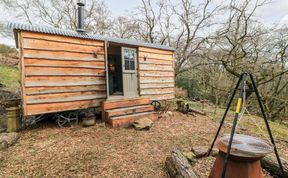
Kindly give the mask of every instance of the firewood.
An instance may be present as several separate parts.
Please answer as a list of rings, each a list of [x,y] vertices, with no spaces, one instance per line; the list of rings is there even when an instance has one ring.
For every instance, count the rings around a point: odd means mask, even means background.
[[[282,178],[287,178],[288,176],[288,163],[287,159],[281,158],[280,156],[281,161],[284,171],[284,176],[282,173],[280,167],[278,163],[275,155],[271,154],[270,154],[266,156],[261,160],[261,164],[264,169],[268,171],[271,175],[276,176]]]
[[[165,165],[171,178],[177,178],[181,177],[186,178],[198,178],[198,177],[194,172],[189,162],[185,156],[178,150],[176,150],[172,152],[171,157],[168,157],[166,160]]]
[[[206,115],[206,113],[192,108],[190,106],[189,111],[192,112],[202,115]]]

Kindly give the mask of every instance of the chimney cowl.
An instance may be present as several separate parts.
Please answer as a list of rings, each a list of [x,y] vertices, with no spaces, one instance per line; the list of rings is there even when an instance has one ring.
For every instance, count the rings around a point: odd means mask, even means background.
[[[81,2],[79,2],[77,3],[78,7],[78,15],[77,30],[75,31],[82,33],[86,32],[85,31],[84,26],[84,8],[85,4]]]

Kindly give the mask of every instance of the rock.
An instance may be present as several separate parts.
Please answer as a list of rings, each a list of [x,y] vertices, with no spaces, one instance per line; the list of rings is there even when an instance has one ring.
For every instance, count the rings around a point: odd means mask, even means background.
[[[206,156],[207,154],[208,148],[204,146],[193,146],[191,151],[195,154],[196,158],[200,158]]]
[[[210,154],[210,156],[215,157],[218,155],[219,151],[217,148],[213,148]]]
[[[3,150],[8,148],[8,144],[7,141],[3,140],[1,141],[0,142],[0,150]]]
[[[8,146],[11,146],[16,143],[19,138],[19,137],[18,133],[14,132],[10,132],[12,133],[1,133],[0,136],[0,143],[4,142],[5,141],[6,141]]]
[[[173,112],[172,111],[168,111],[165,113],[169,116],[172,116],[173,114]]]
[[[87,119],[83,119],[82,124],[84,127],[94,126],[96,123],[95,119],[94,118],[91,118]]]
[[[1,163],[4,159],[4,156],[0,153],[0,161]]]
[[[190,151],[191,152],[184,152],[182,153],[188,160],[191,164],[194,164],[196,161],[195,157],[196,157],[194,153]]]
[[[169,117],[173,116],[173,112],[172,111],[168,111],[162,115],[165,117]]]
[[[5,132],[7,130],[4,128],[0,128],[0,133]]]
[[[152,127],[153,123],[154,122],[147,118],[142,118],[137,120],[133,123],[133,127],[137,130],[148,130]]]

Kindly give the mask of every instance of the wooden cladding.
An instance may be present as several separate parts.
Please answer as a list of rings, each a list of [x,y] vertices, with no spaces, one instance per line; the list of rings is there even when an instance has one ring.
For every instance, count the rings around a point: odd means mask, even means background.
[[[68,37],[46,34],[30,32],[20,32],[19,45],[21,52],[22,92],[24,116],[34,115],[72,110],[82,109],[100,106],[100,102],[106,99],[106,85],[104,49],[104,42],[92,40]]]
[[[175,84],[174,75],[173,57],[174,53],[172,51],[168,51],[143,47],[138,47],[139,55],[138,53],[139,63],[139,77],[140,95],[155,100],[171,99],[174,98],[174,88]]]
[[[106,88],[108,87],[106,83],[105,58],[105,46],[104,41],[85,39],[33,32],[28,32],[22,31],[18,33],[18,45],[20,49],[21,79],[22,84],[21,87],[23,108],[24,116],[28,116],[65,111],[83,109],[100,106],[101,101],[106,100]],[[143,47],[138,47],[138,62],[139,89],[140,95],[155,100],[167,99],[174,98],[174,73],[173,58],[174,52],[165,50]]]

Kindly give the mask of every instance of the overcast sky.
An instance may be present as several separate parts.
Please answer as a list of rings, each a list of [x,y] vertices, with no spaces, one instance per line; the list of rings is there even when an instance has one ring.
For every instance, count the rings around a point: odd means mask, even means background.
[[[261,21],[264,23],[269,25],[275,23],[281,23],[288,24],[288,0],[271,0],[271,2],[267,5],[263,7],[257,12],[257,16],[261,17]],[[132,10],[136,7],[141,4],[141,0],[105,0],[106,3],[108,7],[111,11],[113,15],[117,16],[120,15],[124,15],[128,12]],[[220,2],[223,0],[217,0],[216,1]],[[199,2],[202,0],[195,0]]]
[[[288,25],[288,0],[272,0],[271,3],[265,6],[258,10],[256,14],[262,22],[266,25],[272,25],[276,23],[280,23],[281,25],[286,24]],[[105,2],[112,13],[113,16],[126,15],[127,15],[129,11],[131,11],[141,4],[141,0],[105,0]],[[0,43],[5,43],[10,45],[14,44],[12,40],[8,40],[3,38],[0,38]],[[220,2],[224,0],[215,0],[218,3],[222,3]],[[201,2],[201,0],[193,0],[196,1]],[[0,19],[1,22],[5,19]],[[1,17],[3,18],[3,16],[0,16]]]

